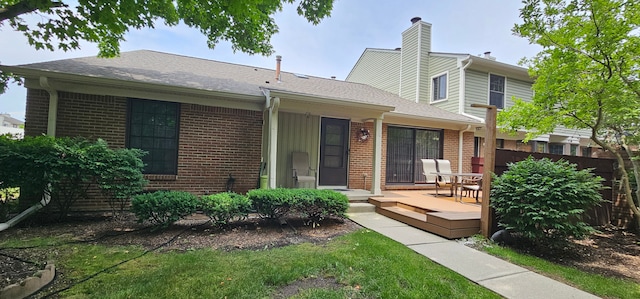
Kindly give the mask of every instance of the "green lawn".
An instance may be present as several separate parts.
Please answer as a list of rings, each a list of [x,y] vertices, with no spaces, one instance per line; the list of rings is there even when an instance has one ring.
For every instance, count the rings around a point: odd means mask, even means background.
[[[628,280],[606,277],[599,275],[583,272],[575,268],[560,265],[532,256],[519,253],[509,248],[495,245],[485,246],[481,249],[486,252],[502,259],[527,268],[533,271],[573,286],[600,297],[607,298],[640,298],[640,284]]]
[[[293,298],[501,298],[496,294],[437,264],[398,243],[370,230],[362,229],[335,239],[324,245],[303,244],[262,251],[239,251],[227,252],[202,249],[184,252],[144,253],[143,249],[136,247],[110,246],[83,244],[70,244],[57,246],[56,266],[64,273],[66,280],[78,282],[88,277],[93,277],[60,293],[61,297],[86,298],[272,298],[278,294],[280,288],[296,281],[320,277],[338,281],[339,287],[331,289],[306,289]],[[0,247],[17,247],[19,242],[9,240],[0,243]],[[105,271],[101,271],[128,259],[132,260]],[[41,241],[30,244],[50,244],[50,240]]]

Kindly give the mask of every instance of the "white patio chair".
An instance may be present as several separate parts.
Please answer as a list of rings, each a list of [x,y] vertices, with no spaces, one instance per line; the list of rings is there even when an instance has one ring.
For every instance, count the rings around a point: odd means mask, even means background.
[[[438,175],[436,183],[436,195],[438,195],[438,189],[443,188],[450,187],[451,197],[454,193],[453,186],[454,188],[454,180],[456,178],[449,175]],[[438,172],[443,173],[452,173],[450,160],[436,159],[436,165]]]
[[[309,161],[308,152],[292,152],[292,163],[293,177],[295,181],[295,187],[297,188],[300,182],[306,183],[307,182],[313,182],[315,188],[315,183],[316,179],[315,174],[315,170],[309,167]]]
[[[437,170],[436,163],[434,159],[421,159],[422,164],[423,168],[423,175],[424,175],[426,179],[426,183],[431,183],[435,184],[437,181],[437,175],[433,173],[438,171]]]

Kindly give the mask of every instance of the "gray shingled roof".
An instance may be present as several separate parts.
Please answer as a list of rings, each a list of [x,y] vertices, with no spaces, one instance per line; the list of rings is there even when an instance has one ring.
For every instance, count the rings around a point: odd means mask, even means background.
[[[363,84],[310,76],[301,78],[292,73],[281,72],[281,82],[275,82],[275,70],[215,61],[178,55],[145,50],[122,52],[120,57],[107,59],[94,57],[77,58],[21,65],[16,66],[20,69],[29,69],[49,72],[80,75],[97,78],[115,79],[222,92],[258,96],[262,96],[262,88],[358,103],[394,106],[397,113],[434,119],[441,119],[465,123],[478,123],[476,120],[429,105],[415,103],[388,92]]]

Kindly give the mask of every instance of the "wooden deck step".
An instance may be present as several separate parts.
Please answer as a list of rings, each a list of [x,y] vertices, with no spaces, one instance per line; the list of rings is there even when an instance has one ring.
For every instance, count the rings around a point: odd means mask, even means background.
[[[407,208],[401,204],[397,206],[389,206],[390,202],[383,202],[380,206],[376,205],[376,212],[409,225],[434,233],[449,239],[467,237],[478,233],[480,229],[480,214],[476,212],[423,212],[419,209]]]

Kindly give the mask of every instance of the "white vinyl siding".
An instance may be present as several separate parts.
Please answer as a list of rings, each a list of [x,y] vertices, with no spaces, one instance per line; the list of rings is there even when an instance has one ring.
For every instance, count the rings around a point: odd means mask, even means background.
[[[398,95],[400,80],[400,71],[401,55],[400,51],[386,50],[367,49],[359,60],[345,80],[346,81],[366,84],[392,93]]]

